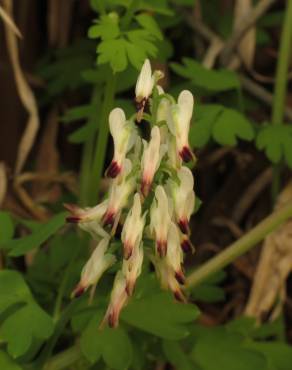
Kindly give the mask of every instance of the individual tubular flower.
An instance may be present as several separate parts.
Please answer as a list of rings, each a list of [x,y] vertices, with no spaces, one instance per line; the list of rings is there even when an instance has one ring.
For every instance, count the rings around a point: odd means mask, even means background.
[[[175,276],[175,277],[180,284],[184,284],[185,280],[185,277],[182,268],[183,258],[183,254],[180,243],[180,238],[179,231],[176,225],[172,222],[171,223],[169,229],[168,235],[167,248],[166,261],[168,265],[169,266],[174,270]]]
[[[178,153],[181,158],[186,162],[190,161],[194,156],[189,146],[188,137],[193,108],[194,103],[193,96],[189,90],[183,90],[179,95],[177,103],[171,107],[171,119],[167,120],[171,133],[175,136],[176,140]]]
[[[149,142],[143,141],[144,149],[141,162],[142,172],[142,176],[141,191],[145,198],[147,196],[150,190],[151,186],[155,173],[158,168],[160,164],[161,159],[160,142],[160,131],[158,126],[154,126],[151,131],[151,138]]]
[[[126,289],[127,284],[126,279],[122,271],[118,271],[115,278],[113,288],[111,293],[110,302],[106,312],[105,316],[101,325],[102,325],[107,321],[110,327],[117,327],[119,322],[119,316],[122,309],[128,302],[128,295]]]
[[[135,99],[138,112],[137,117],[138,124],[142,118],[143,112],[148,101],[149,96],[152,94],[153,86],[159,79],[163,77],[163,73],[160,71],[155,71],[153,75],[152,73],[150,61],[146,58],[142,67],[136,83],[135,94],[136,95]]]
[[[127,121],[124,112],[121,108],[116,108],[111,111],[109,118],[109,122],[110,132],[113,138],[114,144],[114,157],[111,163],[106,172],[107,176],[114,178],[122,171],[124,160],[127,153],[135,143],[135,132]]]
[[[132,169],[132,165],[130,159],[125,159],[124,170],[120,176],[113,180],[112,187],[111,185],[107,209],[103,218],[104,225],[113,225],[117,217],[122,209],[127,204],[128,198],[131,193],[134,189],[136,182],[135,176],[129,176]]]
[[[192,173],[189,168],[183,166],[177,173],[180,183],[180,184],[172,180],[169,180],[169,185],[173,200],[174,211],[176,220],[180,228],[183,233],[188,234],[189,232],[189,220],[194,208],[195,199],[195,195],[193,189],[194,185],[194,181]]]
[[[140,196],[137,192],[134,196],[134,200],[133,205],[126,218],[123,228],[122,232],[121,237],[124,247],[124,258],[129,259],[133,252],[134,248],[137,244],[139,245],[142,238],[143,229],[145,224],[145,219],[146,213],[142,217],[141,210],[141,203]]]
[[[71,212],[71,215],[66,218],[67,222],[73,223],[77,223],[80,228],[85,231],[89,232],[94,239],[98,240],[102,237],[107,237],[108,233],[105,231],[101,225],[101,221],[108,207],[108,200],[106,200],[94,207],[81,208],[75,205],[71,204],[64,204],[64,206],[67,210]]]
[[[169,201],[164,189],[161,185],[158,185],[155,190],[155,197],[153,200],[150,211],[150,232],[155,235],[156,243],[156,249],[159,255],[162,257],[166,255],[167,247],[167,240],[168,232],[171,220]]]
[[[124,259],[123,262],[122,270],[126,279],[126,290],[128,295],[131,296],[133,293],[137,278],[140,276],[142,268],[143,258],[144,254],[143,253],[143,247],[142,243],[137,242],[129,259]]]
[[[72,296],[77,297],[79,296],[87,290],[89,286],[97,284],[103,273],[111,266],[115,263],[116,259],[114,255],[105,253],[108,247],[109,239],[104,237],[99,243],[89,259],[82,270],[81,275],[81,279],[80,281],[72,293]]]
[[[166,259],[156,258],[158,257],[152,257],[151,259],[155,267],[155,270],[158,278],[160,282],[162,290],[163,289],[168,290],[168,289],[172,291],[174,296],[177,300],[182,302],[186,302],[186,299],[181,289],[181,287],[175,276],[174,272],[171,266],[168,265]]]

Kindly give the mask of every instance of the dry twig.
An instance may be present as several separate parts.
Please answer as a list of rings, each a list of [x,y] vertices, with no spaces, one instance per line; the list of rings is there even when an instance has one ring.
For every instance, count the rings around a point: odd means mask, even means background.
[[[18,92],[18,93],[23,105],[27,111],[29,115],[26,128],[22,137],[19,145],[15,170],[16,175],[20,173],[24,165],[28,155],[33,145],[39,126],[39,120],[36,101],[34,95],[25,78],[20,65],[19,56],[19,52],[15,35],[11,28],[6,24],[5,26],[7,46],[13,69]],[[8,13],[12,15],[12,0],[3,0]]]

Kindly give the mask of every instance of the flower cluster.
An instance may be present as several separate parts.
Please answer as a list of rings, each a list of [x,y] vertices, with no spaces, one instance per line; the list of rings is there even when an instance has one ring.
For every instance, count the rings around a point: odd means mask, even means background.
[[[136,281],[142,270],[143,258],[146,253],[155,267],[156,272],[163,288],[170,289],[178,300],[186,300],[181,288],[185,280],[182,264],[184,253],[193,249],[189,239],[189,220],[194,208],[195,196],[193,189],[194,183],[192,172],[182,164],[194,158],[188,142],[188,135],[193,109],[193,97],[190,91],[185,90],[180,93],[176,102],[172,96],[165,93],[157,83],[162,76],[160,71],[152,72],[150,62],[145,60],[136,84],[136,96],[137,114],[127,120],[124,111],[120,108],[113,109],[109,116],[109,125],[114,144],[114,156],[106,172],[111,181],[110,189],[106,198],[103,202],[92,208],[80,208],[74,205],[65,205],[71,214],[66,221],[76,223],[82,229],[90,233],[92,237],[98,244],[82,271],[80,281],[73,292],[73,296],[79,296],[91,286],[95,286],[104,272],[116,262],[117,258],[109,249],[110,244],[116,233],[118,225],[122,226],[120,239],[122,243],[122,266],[116,275],[108,308],[104,320],[112,327],[117,326],[121,309],[125,306],[133,293]],[[145,120],[150,122],[151,129],[148,140],[142,139],[138,132]]]

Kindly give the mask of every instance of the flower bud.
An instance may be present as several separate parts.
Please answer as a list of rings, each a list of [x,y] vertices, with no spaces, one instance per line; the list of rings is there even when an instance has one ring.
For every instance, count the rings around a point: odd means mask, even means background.
[[[143,258],[144,254],[143,253],[143,245],[137,242],[133,249],[133,251],[130,258],[128,259],[124,259],[123,261],[123,265],[122,270],[126,279],[126,290],[128,295],[131,296],[133,293],[137,278],[140,276],[142,268]]]
[[[151,65],[149,59],[146,59],[144,62],[137,80],[135,91],[136,98],[135,99],[137,107],[138,112],[137,117],[137,121],[140,122],[142,118],[143,112],[148,101],[149,96],[152,94],[153,86],[159,79],[163,77],[163,73],[160,71],[155,71],[153,75],[152,74]]]
[[[115,278],[113,287],[110,299],[110,303],[106,312],[105,316],[101,325],[106,321],[107,321],[110,327],[117,327],[119,322],[119,316],[122,309],[128,302],[128,295],[126,289],[126,280],[123,273],[120,271],[118,271]]]
[[[99,243],[89,259],[82,270],[81,275],[81,280],[73,291],[72,296],[76,297],[81,295],[87,290],[89,286],[97,284],[100,278],[105,271],[107,269],[115,263],[116,259],[114,255],[110,254],[105,254],[108,247],[109,239],[104,237]]]
[[[109,195],[108,206],[105,214],[103,220],[104,225],[113,225],[118,215],[122,209],[127,204],[128,198],[134,189],[136,184],[136,180],[133,176],[129,176],[130,172],[131,174],[132,166],[130,159],[125,159],[124,170],[120,176],[113,180]]]
[[[158,185],[155,190],[155,197],[153,200],[150,211],[150,229],[151,233],[155,235],[156,243],[156,249],[158,253],[161,257],[166,255],[167,247],[167,237],[170,224],[171,220],[170,213],[169,201],[165,192],[164,188],[160,185]]]
[[[194,156],[189,146],[188,139],[191,118],[192,116],[194,100],[193,101],[193,96],[189,90],[183,90],[179,95],[177,104],[171,107],[171,119],[167,120],[171,133],[176,137],[177,148],[179,156],[186,162],[190,161]]]
[[[109,118],[109,125],[111,134],[113,138],[114,144],[114,157],[111,163],[106,172],[107,176],[114,178],[122,171],[124,160],[127,153],[135,143],[135,133],[126,119],[124,112],[121,108],[116,108],[111,111]]]
[[[174,211],[177,222],[180,228],[183,233],[188,234],[189,232],[189,220],[194,208],[195,196],[193,189],[194,183],[192,172],[186,167],[181,167],[177,174],[180,182],[179,186],[175,181],[171,180],[168,182],[173,199],[174,207]]]
[[[143,141],[144,149],[141,162],[142,172],[142,178],[141,191],[145,198],[147,196],[150,190],[151,186],[155,173],[158,168],[160,164],[161,159],[160,154],[160,132],[158,126],[154,126],[151,131],[151,138],[149,142]]]

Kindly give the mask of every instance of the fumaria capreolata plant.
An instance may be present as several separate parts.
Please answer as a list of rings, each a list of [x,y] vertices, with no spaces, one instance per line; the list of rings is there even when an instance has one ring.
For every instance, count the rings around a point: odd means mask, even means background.
[[[80,280],[73,292],[73,296],[79,296],[90,287],[95,287],[103,273],[118,260],[119,250],[112,252],[111,243],[118,234],[119,224],[122,228],[120,235],[123,246],[121,267],[116,274],[109,305],[102,323],[107,322],[112,328],[118,325],[120,311],[127,303],[133,293],[136,281],[141,273],[145,253],[154,266],[162,288],[171,290],[177,300],[186,301],[181,287],[184,283],[183,261],[184,253],[193,250],[189,237],[189,221],[195,205],[194,181],[192,171],[183,164],[192,160],[194,156],[188,144],[188,134],[193,111],[194,100],[191,91],[183,90],[179,95],[177,101],[170,95],[165,93],[157,83],[164,75],[159,71],[152,72],[150,62],[146,59],[139,74],[135,89],[137,113],[128,119],[121,108],[114,108],[109,115],[109,125],[114,144],[114,155],[111,163],[106,172],[106,176],[110,178],[110,187],[106,198],[94,207],[82,208],[69,204],[64,205],[71,213],[67,221],[76,224],[82,229],[90,233],[97,245],[82,271]],[[146,130],[150,133],[148,141],[141,137]]]

